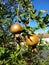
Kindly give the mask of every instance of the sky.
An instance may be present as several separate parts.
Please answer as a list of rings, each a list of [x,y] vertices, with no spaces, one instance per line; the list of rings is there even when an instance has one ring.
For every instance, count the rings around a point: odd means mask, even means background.
[[[47,10],[48,12],[46,13],[49,13],[49,0],[31,0],[34,5],[34,8],[38,10],[38,11],[42,9],[43,10]]]
[[[44,17],[46,14],[49,14],[49,0],[31,0],[32,4],[33,2],[34,8],[35,9],[37,10],[37,14],[39,10],[48,10],[46,11],[48,12],[44,13]],[[48,32],[47,31],[48,29],[49,31],[49,27],[45,28],[44,30],[40,29],[35,31],[35,33],[39,33],[37,32],[42,33]],[[34,21],[32,24],[32,19],[30,25],[32,27],[37,27],[37,23]],[[9,0],[4,0],[6,2]]]
[[[46,14],[49,14],[49,0],[31,0],[34,5],[34,9],[36,9],[38,13],[39,10],[48,10],[46,11],[48,12],[44,13],[44,17]],[[45,28],[44,30],[40,29],[34,32],[39,33],[37,32],[42,33],[48,32],[47,31],[48,29],[49,31],[49,27]],[[37,27],[37,25],[35,21],[33,24],[31,20],[30,26],[33,27]]]

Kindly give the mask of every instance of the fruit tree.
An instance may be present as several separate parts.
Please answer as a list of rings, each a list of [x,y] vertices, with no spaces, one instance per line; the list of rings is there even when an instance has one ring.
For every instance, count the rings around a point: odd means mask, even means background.
[[[34,9],[34,7],[33,3],[29,0],[6,0],[8,1],[4,0],[1,0],[0,3],[0,65],[11,65],[9,64],[14,65],[44,65],[45,62],[41,63],[43,62],[39,60],[41,59],[40,56],[42,49],[41,51],[42,47],[44,51],[45,48],[47,48],[47,46],[43,46],[43,47],[41,46],[39,45],[44,42],[41,40],[42,38],[34,33],[34,31],[38,30],[40,28],[44,29],[45,27],[49,26],[49,14],[46,14],[46,16],[42,16],[42,13],[43,15],[46,11],[47,13],[47,10],[40,10],[37,15],[37,11],[38,10]],[[36,21],[38,26],[36,28],[32,28],[30,25],[31,19],[33,24],[34,21]]]

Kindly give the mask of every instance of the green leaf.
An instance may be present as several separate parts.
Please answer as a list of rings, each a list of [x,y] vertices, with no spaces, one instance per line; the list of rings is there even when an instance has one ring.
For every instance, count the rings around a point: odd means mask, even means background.
[[[36,16],[35,12],[34,15],[31,11],[30,13],[30,16],[33,20]]]
[[[5,48],[1,47],[0,48],[0,58],[2,55],[3,54],[5,53]]]
[[[0,37],[3,36],[3,32],[4,31],[0,30]]]
[[[43,22],[43,19],[41,18],[38,19],[40,20],[38,21]]]
[[[38,17],[42,17],[41,16],[43,13],[39,11],[38,13]]]
[[[49,35],[49,30],[47,31],[48,33]]]
[[[27,14],[25,13],[19,15],[22,17]]]
[[[16,51],[16,58],[20,53],[20,49]]]
[[[13,60],[15,57],[15,56],[12,52],[12,54],[10,54],[10,56]]]

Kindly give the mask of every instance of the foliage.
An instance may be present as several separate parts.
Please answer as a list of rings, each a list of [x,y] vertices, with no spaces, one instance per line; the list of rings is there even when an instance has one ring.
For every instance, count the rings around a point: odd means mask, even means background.
[[[17,39],[14,43],[14,34],[10,32],[10,28],[12,24],[17,23],[21,24],[23,28],[23,30],[20,35],[24,37],[28,34],[33,34],[35,30],[40,29],[38,28],[42,28],[42,29],[47,26],[49,26],[49,14],[46,14],[46,16],[42,16],[43,12],[39,11],[37,15],[36,13],[38,12],[34,9],[34,6],[31,2],[30,0],[7,0],[6,4],[5,2],[1,0],[0,5],[0,65],[20,65],[18,64],[23,65],[30,65],[28,64],[33,65],[48,65],[49,63],[48,61],[49,57],[48,55],[47,59],[44,59],[43,57],[41,58],[41,53],[46,50],[49,50],[48,46],[49,46],[49,44],[47,44],[47,41],[45,45],[43,42],[41,37],[40,40],[40,42],[38,46],[37,44],[37,49],[39,49],[38,53],[32,52],[32,48],[27,45],[26,42],[20,39],[17,44]],[[30,25],[30,20],[33,20],[32,22],[34,22],[34,20],[36,21],[38,25],[38,26],[39,27],[35,28],[30,27],[29,23]],[[43,58],[43,61],[40,61],[40,58],[41,60]]]

